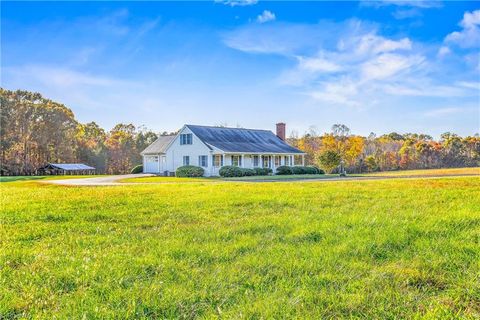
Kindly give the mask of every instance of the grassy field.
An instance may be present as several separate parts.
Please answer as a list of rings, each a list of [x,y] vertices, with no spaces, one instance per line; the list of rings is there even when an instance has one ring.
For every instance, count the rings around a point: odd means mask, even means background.
[[[222,178],[215,177],[203,178],[187,178],[165,177],[159,176],[136,178],[132,178],[120,180],[120,182],[155,183],[189,182],[207,182],[218,182],[222,180],[229,181],[250,181],[254,182],[263,181],[283,181],[302,180],[323,179],[327,180],[332,178],[336,179],[340,178],[338,174],[325,174],[321,175],[308,174],[304,175],[284,175],[262,176],[250,176],[244,177]],[[379,172],[360,174],[349,174],[348,177],[407,177],[411,176],[413,177],[446,176],[471,175],[480,175],[480,167],[472,167],[470,168],[459,168],[439,169],[417,170],[409,170],[395,171]]]
[[[71,319],[140,318],[313,318],[480,318],[480,177],[452,177],[439,179],[398,179],[375,181],[314,182],[289,184],[221,182],[204,179],[187,183],[144,184],[107,187],[63,187],[23,181],[1,184],[0,275],[0,318],[67,318]]]

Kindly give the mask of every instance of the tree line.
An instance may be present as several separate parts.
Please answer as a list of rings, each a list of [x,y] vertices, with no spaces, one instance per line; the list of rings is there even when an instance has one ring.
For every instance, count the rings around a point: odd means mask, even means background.
[[[83,124],[76,120],[72,111],[64,105],[45,98],[41,94],[21,90],[13,91],[0,88],[0,171],[2,175],[30,175],[35,173],[36,169],[48,163],[84,163],[95,167],[98,173],[116,174],[129,172],[134,166],[142,163],[140,152],[150,144],[157,139],[157,134],[142,127],[136,127],[132,124],[118,124],[107,132],[94,122]]]
[[[63,104],[44,98],[41,94],[21,90],[13,91],[0,88],[0,174],[5,175],[31,175],[40,167],[48,163],[84,163],[95,167],[98,173],[118,174],[127,173],[135,166],[142,163],[140,152],[157,139],[158,134],[143,127],[136,127],[132,124],[117,124],[108,132],[94,122],[83,124],[76,120],[72,111]],[[306,160],[307,164],[316,165],[330,172],[338,171],[341,164],[350,173],[407,169],[480,166],[480,135],[462,137],[448,132],[441,135],[438,141],[425,134],[403,134],[394,133],[378,136],[372,133],[367,137],[351,134],[350,129],[344,125],[338,124],[333,126],[331,132],[320,134],[313,129],[302,135],[294,134],[288,139],[289,143],[307,153]],[[169,134],[163,131],[162,135]]]
[[[288,140],[290,144],[306,152],[306,163],[319,166],[329,172],[337,172],[341,166],[349,173],[413,169],[420,169],[480,166],[480,137],[478,133],[472,136],[462,137],[456,134],[448,132],[442,134],[439,140],[435,140],[430,136],[426,134],[409,133],[405,134],[391,133],[379,136],[372,133],[367,137],[352,134],[347,126],[340,124],[335,124],[329,133],[320,134],[313,128],[300,137],[294,133]]]

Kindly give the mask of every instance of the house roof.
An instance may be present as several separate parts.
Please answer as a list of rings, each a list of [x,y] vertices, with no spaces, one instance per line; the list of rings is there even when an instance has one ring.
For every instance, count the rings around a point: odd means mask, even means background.
[[[157,140],[156,140],[144,150],[140,153],[143,154],[158,154],[165,153],[168,146],[175,137],[174,135],[169,135],[165,136],[159,136]]]
[[[242,153],[246,152],[259,153],[303,153],[303,152],[289,145],[284,141],[279,138],[269,130],[264,130],[237,128],[216,127],[193,125],[186,125],[196,136],[206,144],[214,147],[226,152],[237,152]]]
[[[84,170],[95,170],[95,168],[81,163],[64,163],[60,164],[56,163],[50,163],[45,166],[42,169],[52,168],[57,169],[66,170],[64,171]]]

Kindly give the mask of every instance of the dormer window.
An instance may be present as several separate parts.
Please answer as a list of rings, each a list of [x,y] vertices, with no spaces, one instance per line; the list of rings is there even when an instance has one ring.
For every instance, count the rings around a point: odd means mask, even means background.
[[[181,134],[180,137],[180,145],[191,145],[192,143],[192,134],[190,133],[186,134]]]

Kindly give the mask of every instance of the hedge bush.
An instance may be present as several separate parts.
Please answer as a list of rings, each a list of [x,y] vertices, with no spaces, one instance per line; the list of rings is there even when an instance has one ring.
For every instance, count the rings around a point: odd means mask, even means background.
[[[200,167],[189,165],[185,166],[178,167],[175,173],[176,177],[202,177],[204,174],[204,169]]]
[[[291,167],[291,169],[293,174],[305,174],[307,173],[307,169],[306,171],[305,167],[301,166],[295,166]]]
[[[324,170],[317,167],[315,166],[311,166],[313,167],[317,170],[317,174],[325,174],[325,171]]]
[[[322,174],[326,173],[322,170],[314,166],[281,166],[277,168],[277,170],[276,174],[281,175],[286,175],[293,174],[297,175],[304,174]]]
[[[239,177],[243,176],[243,172],[242,169],[236,166],[224,166],[220,168],[219,172],[220,176],[225,177]]]
[[[279,166],[276,171],[276,174],[279,175],[288,175],[293,174],[292,168],[288,166]]]
[[[261,176],[268,175],[274,172],[273,171],[271,168],[255,168],[253,169],[256,173],[256,175]]]
[[[138,165],[132,168],[130,173],[132,174],[136,174],[143,173],[143,165]]]
[[[254,176],[256,175],[256,171],[253,169],[246,168],[242,168],[241,170],[242,172],[242,176]]]

